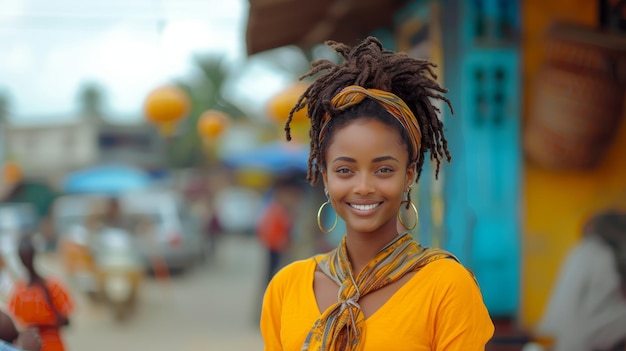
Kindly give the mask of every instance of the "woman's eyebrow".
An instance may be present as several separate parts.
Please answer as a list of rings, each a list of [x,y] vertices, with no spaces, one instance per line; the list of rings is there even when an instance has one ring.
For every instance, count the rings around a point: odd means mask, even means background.
[[[335,158],[332,162],[334,162],[333,163],[341,161],[345,162],[356,163],[356,160],[353,158],[343,156]]]
[[[380,157],[374,158],[372,161],[375,163],[386,161],[390,161],[391,160],[396,162],[400,162],[397,159],[391,156],[382,156]]]
[[[377,157],[371,160],[374,164],[375,163],[387,161],[392,161],[399,162],[398,159],[397,159],[392,156],[380,156],[382,157]],[[333,163],[341,161],[345,162],[356,163],[356,159],[344,156],[341,156],[336,158],[331,162]]]

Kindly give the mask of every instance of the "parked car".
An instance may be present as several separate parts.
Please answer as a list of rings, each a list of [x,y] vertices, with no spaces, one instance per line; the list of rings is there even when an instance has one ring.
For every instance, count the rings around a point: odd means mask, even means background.
[[[89,233],[94,219],[106,213],[107,204],[113,197],[119,203],[126,229],[136,235],[138,240],[142,258],[147,266],[153,268],[157,265],[164,265],[169,269],[187,268],[200,261],[204,260],[208,250],[208,239],[204,236],[200,219],[192,214],[188,206],[176,192],[169,190],[143,190],[111,196],[91,194],[79,194],[65,195],[58,198],[53,205],[53,215],[56,231],[59,238],[70,237],[76,241],[92,240]]]
[[[258,217],[262,210],[264,205],[264,199],[257,191],[243,187],[237,186],[232,186],[224,188],[217,192],[215,202],[221,204],[216,209],[216,213],[225,232],[229,233],[246,234],[253,235]]]
[[[78,233],[86,228],[88,218],[95,215],[102,214],[107,199],[104,195],[86,194],[72,194],[60,196],[56,199],[52,206],[52,218],[55,232],[58,240],[73,233]]]
[[[123,194],[120,198],[124,213],[130,216],[136,222],[145,261],[154,268],[159,265],[164,264],[171,269],[184,269],[204,260],[208,252],[208,238],[204,234],[201,218],[193,214],[190,208],[178,193],[168,190],[151,190]]]

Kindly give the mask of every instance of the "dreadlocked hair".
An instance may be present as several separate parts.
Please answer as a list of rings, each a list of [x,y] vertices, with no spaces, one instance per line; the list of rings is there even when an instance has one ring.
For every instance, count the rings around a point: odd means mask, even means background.
[[[439,109],[431,103],[431,99],[443,100],[453,112],[450,101],[442,95],[448,91],[436,82],[436,76],[432,69],[437,65],[425,60],[412,58],[405,54],[383,49],[382,44],[377,38],[369,37],[355,47],[327,40],[327,45],[343,57],[343,62],[338,64],[327,60],[319,60],[312,62],[310,71],[301,76],[300,80],[320,74],[301,96],[290,112],[285,127],[287,141],[291,140],[291,130],[290,125],[294,113],[306,107],[311,124],[309,133],[310,139],[310,154],[308,162],[307,181],[313,185],[318,181],[319,174],[325,166],[325,152],[335,130],[356,118],[372,117],[393,125],[400,131],[403,140],[409,151],[409,160],[415,160],[416,183],[421,174],[426,150],[430,151],[430,158],[436,162],[436,177],[438,176],[441,160],[445,158],[449,163],[451,159],[443,129],[443,124],[438,117]],[[343,111],[331,107],[331,99],[344,88],[351,85],[357,85],[367,89],[378,89],[393,93],[402,99],[409,107],[417,119],[420,126],[422,137],[419,155],[411,155],[407,131],[375,101],[368,99]],[[328,123],[322,143],[319,142],[319,135],[326,112],[332,117]]]

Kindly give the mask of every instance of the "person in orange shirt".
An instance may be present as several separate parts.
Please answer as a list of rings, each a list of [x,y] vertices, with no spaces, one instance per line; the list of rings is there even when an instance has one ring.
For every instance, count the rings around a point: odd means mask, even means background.
[[[291,239],[291,232],[294,224],[298,202],[301,196],[301,190],[298,184],[289,176],[285,176],[277,179],[271,193],[271,198],[259,217],[256,226],[256,235],[260,242],[266,249],[268,253],[268,266],[266,274],[266,285],[270,281],[281,265],[284,252],[288,249]]]
[[[69,291],[62,282],[55,279],[40,277],[35,268],[35,251],[31,237],[23,237],[19,245],[19,256],[27,272],[28,281],[17,281],[14,285],[8,300],[8,311],[12,314],[19,325],[25,328],[37,328],[42,341],[42,351],[65,351],[60,332],[62,327],[69,325],[69,316],[73,309],[73,305]]]
[[[433,99],[450,103],[442,94],[446,92],[436,81],[429,62],[386,50],[378,39],[370,37],[353,48],[333,41],[326,43],[341,55],[345,61],[338,64],[325,60],[314,62],[312,70],[303,77],[317,76],[293,108],[285,128],[289,141],[292,112],[305,108],[310,119],[311,150],[307,179],[313,186],[321,177],[327,199],[318,212],[318,224],[323,232],[334,228],[323,228],[320,218],[330,207],[345,222],[345,235],[337,248],[329,252],[289,264],[278,272],[267,287],[263,301],[260,327],[266,350],[277,351],[403,350],[472,351],[482,350],[493,335],[494,327],[473,274],[462,265],[453,254],[443,250],[423,247],[412,238],[409,231],[417,225],[417,210],[411,201],[410,191],[413,183],[418,181],[427,150],[438,169],[442,159],[450,160],[442,122],[438,118]]]

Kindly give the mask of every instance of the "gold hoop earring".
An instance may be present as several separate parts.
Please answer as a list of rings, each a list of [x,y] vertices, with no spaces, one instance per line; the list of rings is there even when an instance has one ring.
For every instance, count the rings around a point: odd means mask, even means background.
[[[405,229],[410,230],[408,231],[415,229],[419,221],[418,212],[416,207],[413,203],[406,200],[401,202],[401,205],[398,211],[397,216],[397,217],[399,221]],[[406,204],[405,203],[411,204],[410,205],[412,209],[415,214],[415,222],[411,227],[407,226],[402,218],[401,214],[402,208],[402,204]]]
[[[324,208],[326,206],[330,204],[330,201],[325,201],[320,207],[317,214],[317,223],[319,228],[323,233],[327,233],[332,231],[334,230],[336,226],[338,221],[338,217],[336,213],[335,214],[335,219],[333,224],[330,229],[326,230],[323,227],[321,221],[321,215]]]

